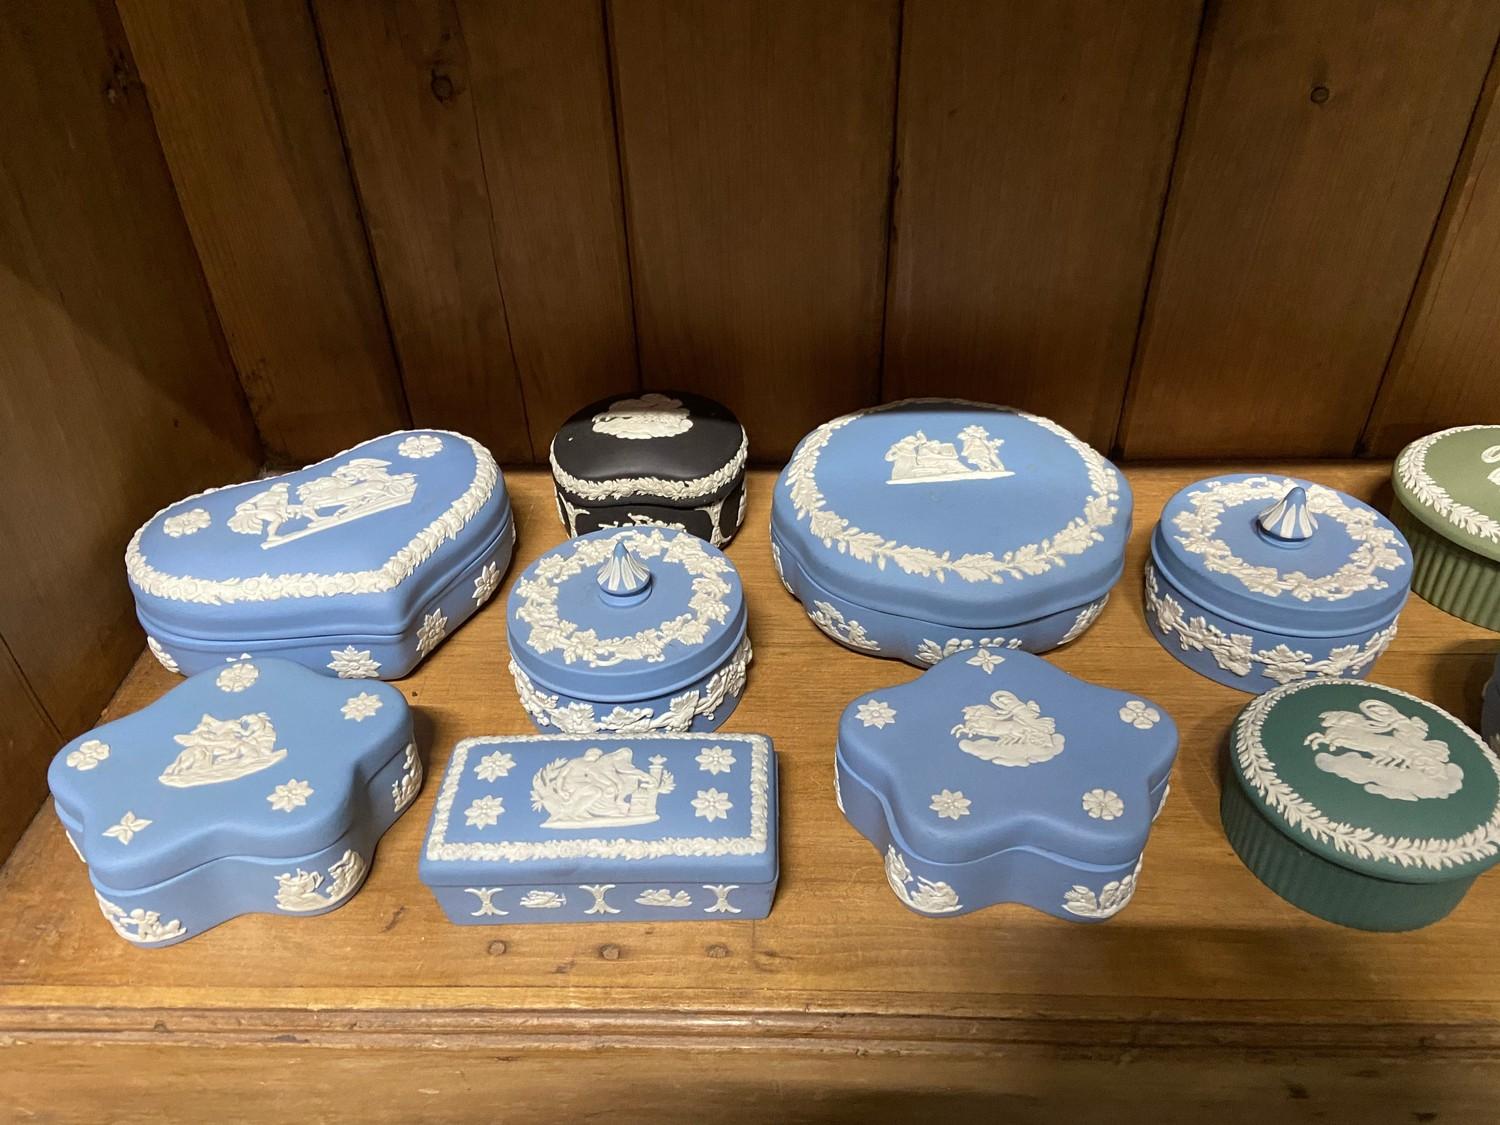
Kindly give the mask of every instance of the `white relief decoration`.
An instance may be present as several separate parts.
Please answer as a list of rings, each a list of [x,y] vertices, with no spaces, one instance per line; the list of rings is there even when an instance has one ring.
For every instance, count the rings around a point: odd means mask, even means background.
[[[658,754],[651,757],[649,772],[634,765],[632,748],[622,747],[609,753],[592,746],[581,756],[570,759],[558,758],[540,769],[533,777],[531,793],[533,810],[550,814],[541,827],[559,829],[626,826],[647,824],[659,819],[656,807],[659,798],[675,791],[675,779],[665,767],[666,759]]]
[[[700,770],[715,775],[723,773],[729,773],[736,760],[731,750],[725,746],[715,745],[704,748],[695,758]]]
[[[136,531],[126,551],[127,572],[132,582],[144,593],[170,600],[210,605],[269,601],[284,598],[321,598],[353,593],[381,593],[395,588],[427,561],[443,544],[455,538],[488,501],[500,476],[492,454],[477,442],[460,434],[444,432],[444,436],[469,445],[475,459],[475,474],[469,486],[452,505],[419,532],[379,568],[357,572],[264,574],[247,578],[216,580],[169,574],[154,568],[141,550],[141,538],[154,519]],[[347,450],[317,466],[340,460],[354,450]]]
[[[423,778],[423,767],[414,743],[409,743],[404,751],[403,772],[400,778],[392,784],[392,797],[394,810],[398,815],[410,804],[420,790]]]
[[[701,856],[708,857],[765,855],[769,845],[769,745],[763,737],[754,735],[719,736],[721,741],[738,742],[749,747],[750,831],[744,836],[637,838],[566,838],[532,841],[450,842],[446,838],[461,779],[471,748],[493,744],[491,739],[471,739],[458,743],[437,800],[425,852],[431,862],[454,861],[524,863],[541,860],[584,859],[640,861],[669,857]],[[647,734],[634,736],[641,744],[656,740],[682,742],[680,737],[668,734]],[[548,735],[506,740],[530,742],[547,741]]]
[[[1163,786],[1163,790],[1152,816],[1153,824],[1161,814],[1164,808],[1171,789],[1170,781]]]
[[[1500,543],[1500,521],[1493,515],[1456,501],[1426,471],[1426,457],[1432,446],[1445,437],[1477,429],[1493,429],[1489,426],[1476,425],[1458,427],[1430,434],[1408,445],[1399,456],[1395,465],[1395,475],[1417,502],[1431,509],[1459,530],[1494,543]]]
[[[834,790],[836,805],[841,813],[847,814],[842,797],[840,773],[836,764],[833,776]]]
[[[229,782],[265,769],[287,757],[287,749],[275,747],[277,736],[268,714],[260,712],[222,721],[205,713],[193,731],[174,736],[174,741],[185,748],[158,778],[161,783],[174,788],[185,788]]]
[[[594,432],[625,440],[647,440],[657,438],[678,436],[689,431],[693,424],[688,410],[679,399],[650,391],[638,398],[628,398],[612,402],[607,410],[593,417],[591,427]]]
[[[881,700],[870,699],[860,704],[856,710],[856,716],[864,726],[880,729],[893,723],[898,715],[896,709],[886,702]]]
[[[445,637],[448,621],[440,608],[436,608],[430,614],[426,614],[418,631],[417,651],[419,656],[424,657],[432,651]]]
[[[732,905],[729,901],[730,892],[739,889],[739,885],[702,885],[715,895],[715,902],[705,909],[704,913],[729,913],[736,914],[741,913],[741,909]]]
[[[1442,870],[1488,859],[1500,852],[1500,803],[1486,822],[1455,838],[1393,837],[1333,819],[1280,778],[1262,742],[1262,732],[1270,709],[1296,692],[1318,685],[1317,680],[1287,685],[1256,697],[1241,713],[1235,728],[1236,760],[1242,775],[1271,811],[1280,816],[1287,825],[1340,852],[1365,860],[1388,862],[1407,868]],[[1381,694],[1397,697],[1430,710],[1452,721],[1461,731],[1467,728],[1445,711],[1401,690],[1381,685]],[[1484,752],[1480,755],[1500,780],[1500,758]],[[1485,744],[1474,736],[1473,742],[1482,752]]]
[[[696,817],[701,817],[711,822],[717,819],[727,819],[733,805],[727,794],[712,787],[706,790],[700,790],[691,802]]]
[[[466,825],[480,829],[497,824],[504,811],[502,798],[494,795],[486,795],[472,800],[465,813]]]
[[[500,583],[500,574],[498,564],[492,560],[484,565],[474,581],[474,590],[472,597],[477,606],[483,606],[493,595]]]
[[[266,798],[274,811],[290,812],[307,804],[308,798],[316,791],[308,782],[291,778],[286,783],[276,786]]]
[[[305,912],[324,909],[340,902],[354,892],[363,878],[366,870],[365,862],[359,854],[347,849],[340,859],[329,867],[327,874],[328,886],[324,890],[325,875],[317,871],[309,872],[299,868],[293,873],[277,874],[276,906],[289,912]]]
[[[788,594],[796,595],[785,576],[779,544],[773,539],[770,543],[770,547],[774,568],[781,583]]]
[[[1124,813],[1124,803],[1115,791],[1099,788],[1095,788],[1084,792],[1081,803],[1083,809],[1090,818],[1108,821],[1116,819]]]
[[[1138,729],[1145,730],[1153,728],[1161,719],[1160,712],[1143,701],[1133,699],[1126,702],[1118,711],[1118,716],[1121,721]]]
[[[1317,768],[1361,785],[1365,792],[1396,800],[1446,799],[1462,787],[1464,774],[1461,766],[1451,761],[1447,743],[1428,736],[1428,724],[1423,718],[1405,715],[1386,700],[1372,698],[1359,702],[1357,711],[1328,711],[1319,715],[1322,731],[1309,734],[1304,741],[1308,747],[1327,747],[1314,755]]]
[[[885,862],[885,870],[889,885],[898,898],[910,908],[928,914],[942,914],[962,909],[957,893],[948,883],[931,881],[919,876],[914,877],[903,856],[892,846],[888,846]]]
[[[212,520],[209,512],[202,508],[194,508],[163,519],[162,529],[168,537],[177,538],[191,535],[211,525]]]
[[[941,792],[932,795],[929,808],[936,813],[940,819],[951,819],[956,821],[964,816],[970,815],[971,800],[965,797],[961,791],[951,791],[945,788]]]
[[[366,692],[362,692],[346,700],[341,709],[341,714],[347,720],[359,722],[376,714],[382,706],[382,700],[376,695]]]
[[[893,464],[887,484],[929,483],[1003,478],[1015,475],[1006,469],[997,455],[1003,439],[991,439],[986,428],[970,424],[957,434],[963,451],[952,443],[930,439],[920,430],[899,440],[887,450],[884,460]]]
[[[1302,602],[1317,600],[1338,601],[1367,590],[1385,589],[1389,584],[1378,572],[1395,570],[1407,565],[1397,547],[1400,538],[1394,528],[1383,525],[1374,509],[1349,503],[1338,492],[1315,484],[1301,484],[1293,479],[1256,476],[1234,481],[1214,480],[1187,495],[1189,507],[1178,513],[1172,521],[1179,533],[1175,537],[1185,550],[1200,557],[1207,571],[1237,578],[1248,591],[1274,598],[1285,593]],[[1216,537],[1225,513],[1246,504],[1261,505],[1279,500],[1297,486],[1306,489],[1307,512],[1337,521],[1357,547],[1344,564],[1328,575],[1311,576],[1299,570],[1282,573],[1273,566],[1251,564],[1235,555],[1225,541]]]
[[[504,887],[490,887],[486,888],[464,888],[464,892],[476,896],[478,908],[470,913],[470,917],[507,916],[509,912],[498,908],[492,901],[493,896],[503,891]]]
[[[162,666],[168,671],[174,673],[181,673],[178,663],[156,638],[148,635],[147,640],[148,648]]]
[[[807,613],[810,620],[827,635],[861,651],[872,652],[880,651],[878,644],[858,621],[851,618],[847,620],[839,610],[826,601],[815,600]]]
[[[623,521],[619,520],[603,521],[598,523],[596,530],[638,527],[657,527],[672,530],[687,534],[688,530],[685,524],[656,518],[646,514],[635,512],[627,512]],[[578,510],[580,514],[589,514],[583,510]],[[719,545],[717,540],[711,540],[715,545]]]
[[[659,499],[678,505],[705,500],[722,492],[743,473],[748,455],[748,440],[742,429],[740,443],[735,453],[727,463],[704,477],[686,480],[674,480],[656,477],[614,478],[601,481],[588,480],[574,476],[562,468],[557,460],[555,439],[549,450],[549,462],[556,483],[584,501],[593,503],[615,501],[643,502],[648,499]]]
[[[977,646],[1010,650],[1020,649],[1023,643],[1021,639],[996,636],[977,638],[951,638],[942,643],[932,639],[923,639],[919,644],[914,657],[923,664],[934,665],[946,658],[960,652],[973,649]]]
[[[521,907],[531,909],[548,909],[559,908],[567,904],[565,895],[549,890],[534,889],[527,892],[518,903]]]
[[[254,684],[260,673],[254,664],[242,660],[239,662],[230,664],[219,672],[216,678],[216,685],[222,690],[229,693],[237,693],[245,690]]]
[[[1326,658],[1316,659],[1312,653],[1291,648],[1283,642],[1270,649],[1254,650],[1254,637],[1248,634],[1227,633],[1201,615],[1187,617],[1183,606],[1169,593],[1160,593],[1155,569],[1148,564],[1146,571],[1146,608],[1148,618],[1167,636],[1177,635],[1181,650],[1207,651],[1221,669],[1238,676],[1248,676],[1255,661],[1263,664],[1261,675],[1282,684],[1318,675],[1345,677],[1359,674],[1389,647],[1398,630],[1395,622],[1375,632],[1362,644],[1350,644],[1334,647]]]
[[[1004,656],[993,652],[988,649],[980,649],[964,663],[969,665],[979,667],[987,674],[992,674],[994,668],[1004,662]]]
[[[337,467],[327,476],[314,478],[298,486],[295,503],[291,500],[288,482],[280,482],[238,504],[227,522],[231,531],[263,538],[260,547],[268,549],[410,503],[416,495],[417,481],[414,473],[389,474],[389,461],[361,456]],[[282,533],[283,526],[301,521],[298,528]]]
[[[1107,882],[1097,894],[1086,886],[1075,884],[1064,894],[1063,908],[1068,912],[1085,918],[1104,919],[1114,916],[1127,905],[1135,892],[1141,867],[1139,859],[1132,873],[1120,879]]]
[[[1061,753],[1064,748],[1064,736],[1057,732],[1055,720],[1042,714],[1039,705],[1033,701],[1023,701],[1010,691],[1002,689],[993,693],[987,703],[967,706],[963,709],[964,721],[953,728],[951,733],[959,739],[958,746],[964,752],[996,765],[1020,767],[1047,761]]]
[[[77,857],[82,862],[87,862],[82,852],[70,831],[64,828],[64,836]]]
[[[991,552],[969,552],[957,557],[922,547],[903,544],[871,531],[861,530],[829,508],[815,478],[818,459],[834,433],[860,417],[904,405],[893,403],[847,415],[824,424],[803,439],[783,475],[798,520],[808,519],[810,533],[827,547],[848,554],[852,559],[882,568],[891,563],[907,574],[941,580],[952,577],[971,583],[1016,581],[1046,573],[1103,541],[1102,529],[1112,525],[1118,513],[1120,475],[1099,453],[1050,420],[1019,411],[1000,411],[1026,420],[1062,439],[1082,460],[1091,486],[1080,513],[1047,539],[1013,549],[998,557]]]
[[[339,679],[373,678],[377,676],[380,668],[379,662],[373,659],[370,650],[357,650],[351,645],[342,650],[330,650],[331,660],[327,667],[335,672]]]
[[[137,817],[132,811],[125,811],[119,822],[107,829],[102,834],[106,837],[116,839],[123,845],[128,845],[137,833],[152,824],[152,820]]]
[[[1072,625],[1059,642],[1060,645],[1069,643],[1074,640],[1089,628],[1097,619],[1103,611],[1109,600],[1109,594],[1083,608]]]
[[[735,521],[735,531],[743,525],[748,503],[748,488],[742,483],[739,494],[738,506]]]
[[[95,891],[97,901],[103,915],[118,935],[130,942],[145,945],[154,944],[183,936],[186,932],[180,920],[162,921],[159,912],[136,908],[128,912]]]
[[[679,890],[674,893],[666,889],[645,889],[634,901],[638,904],[647,906],[669,908],[686,908],[692,905],[691,895],[686,890]]]
[[[561,703],[558,695],[545,693],[538,689],[512,657],[509,666],[522,705],[541,727],[556,727],[561,733],[638,735],[643,733],[687,731],[697,716],[712,716],[727,699],[738,697],[744,689],[748,665],[754,655],[747,635],[730,659],[701,688],[693,688],[672,698],[665,710],[654,712],[649,708],[617,706],[602,716],[597,715],[593,704],[583,702]]]
[[[1495,464],[1500,463],[1500,445],[1492,445],[1484,450],[1481,454],[1481,461],[1485,464]],[[1489,472],[1486,479],[1493,485],[1500,486],[1500,469],[1494,469]]]
[[[578,536],[578,517],[590,515],[590,510],[573,505],[559,489],[554,492],[559,516],[566,528],[570,537]]]
[[[105,743],[96,739],[89,739],[82,743],[65,757],[65,763],[68,767],[85,772],[95,768],[109,757],[111,748]]]
[[[721,523],[723,508],[729,497],[726,496],[700,509],[707,515],[710,523],[710,533],[709,540],[715,547],[722,547],[727,544],[735,529],[730,529],[730,534],[725,534]]]
[[[496,751],[484,756],[476,766],[474,771],[477,777],[487,782],[493,782],[508,775],[515,765],[513,756],[507,752]]]
[[[440,438],[432,434],[423,433],[405,438],[398,446],[398,454],[409,459],[427,459],[433,457],[442,450],[443,444]]]
[[[616,884],[601,884],[597,885],[580,885],[579,889],[589,893],[593,896],[593,902],[585,911],[585,915],[604,914],[619,914],[620,910],[609,905],[605,898],[607,891],[615,888]]]

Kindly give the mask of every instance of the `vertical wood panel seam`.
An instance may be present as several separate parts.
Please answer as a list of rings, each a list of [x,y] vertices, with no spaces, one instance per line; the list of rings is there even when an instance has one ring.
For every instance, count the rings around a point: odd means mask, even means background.
[[[883,296],[880,331],[880,352],[876,375],[876,402],[883,402],[886,397],[886,358],[891,305],[894,299],[892,270],[897,233],[896,220],[901,171],[900,132],[901,80],[905,37],[906,1],[897,0],[893,84],[891,96],[890,133],[890,158],[888,164],[888,183],[885,220],[885,250],[883,262]]]
[[[0,649],[15,671],[24,693],[37,714],[44,722],[58,743],[63,743],[62,728],[46,707],[35,690],[25,669],[15,654],[9,642],[4,636],[0,634]],[[119,689],[118,683],[111,692],[111,696]],[[0,864],[5,857],[0,856]]]
[[[628,190],[627,169],[622,131],[617,59],[615,51],[613,26],[610,17],[610,0],[598,0],[603,40],[604,63],[610,96],[611,125],[614,138],[619,199],[619,209],[631,319],[632,341],[636,372],[636,390],[644,389],[645,381],[635,287],[635,269],[630,216],[630,194]]]

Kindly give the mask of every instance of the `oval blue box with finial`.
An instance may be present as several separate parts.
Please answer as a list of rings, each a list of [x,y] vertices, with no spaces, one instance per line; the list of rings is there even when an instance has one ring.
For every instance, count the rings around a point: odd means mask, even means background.
[[[599,530],[569,541],[541,556],[520,575],[511,592],[507,608],[510,671],[523,705],[539,730],[575,734],[628,734],[714,730],[728,718],[744,689],[751,652],[743,590],[737,570],[720,549],[689,533],[656,525]]]
[[[1231,473],[1187,485],[1168,501],[1153,535],[1144,583],[1145,614],[1154,637],[1181,662],[1219,683],[1254,694],[1312,676],[1362,677],[1396,635],[1396,620],[1408,596],[1412,574],[1411,550],[1391,520],[1359,499],[1301,478]]]

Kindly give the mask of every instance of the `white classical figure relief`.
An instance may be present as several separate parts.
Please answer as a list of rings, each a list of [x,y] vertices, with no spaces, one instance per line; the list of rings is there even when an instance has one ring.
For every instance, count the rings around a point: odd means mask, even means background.
[[[96,892],[96,897],[102,913],[119,936],[133,943],[148,945],[183,936],[186,932],[180,920],[162,921],[159,912],[136,908],[128,912]]]
[[[178,663],[156,638],[148,635],[147,640],[148,648],[162,666],[168,671],[174,673],[179,673],[180,669]]]
[[[1004,439],[992,439],[985,428],[976,424],[965,427],[958,435],[961,449],[950,442],[929,439],[921,429],[899,440],[888,449],[884,459],[892,465],[888,484],[907,484],[1004,478],[1015,474],[1005,469],[997,454]]]
[[[946,882],[939,881],[935,882],[912,874],[903,856],[889,845],[884,865],[889,885],[901,901],[913,909],[927,914],[937,914],[953,912],[962,908],[956,891]]]
[[[518,903],[521,907],[531,909],[546,909],[559,908],[567,904],[565,895],[549,890],[533,889],[525,894]]]
[[[82,743],[65,757],[65,765],[80,771],[90,771],[109,758],[110,748],[106,743],[96,739],[89,739]]]
[[[417,479],[413,473],[389,474],[389,462],[361,456],[334,469],[328,476],[315,478],[296,487],[296,502],[291,500],[289,483],[282,481],[238,504],[227,525],[237,533],[262,537],[261,548],[268,549],[410,503],[416,495]],[[293,523],[299,526],[284,532],[282,528]]]
[[[829,636],[841,641],[851,647],[862,651],[873,652],[879,651],[879,644],[869,636],[865,628],[855,619],[846,619],[840,610],[825,601],[817,600],[807,612],[810,620]]]
[[[1086,918],[1103,919],[1111,917],[1126,906],[1135,892],[1142,863],[1138,860],[1134,871],[1121,879],[1107,882],[1097,894],[1091,889],[1081,884],[1075,884],[1065,892],[1063,908],[1070,913]]]
[[[470,917],[507,916],[509,912],[498,908],[492,901],[493,896],[503,891],[503,887],[491,887],[487,888],[465,888],[465,893],[475,895],[478,902],[478,909],[471,912]]]
[[[598,885],[580,885],[579,889],[587,892],[593,896],[593,902],[585,911],[585,915],[602,914],[619,914],[620,910],[609,905],[605,898],[607,892],[615,888],[616,884],[602,884]]]
[[[626,746],[608,753],[594,746],[577,758],[555,760],[535,773],[531,793],[533,810],[550,814],[541,827],[555,829],[632,826],[658,821],[657,800],[673,791],[676,785],[672,774],[664,768],[666,759],[659,755],[651,757],[649,771],[638,768],[633,761],[633,751]]]
[[[681,400],[651,391],[638,398],[628,398],[612,402],[606,411],[594,416],[591,427],[594,432],[622,439],[641,440],[677,436],[690,430],[693,423]]]
[[[177,538],[191,535],[211,525],[211,517],[209,512],[202,508],[194,508],[187,511],[178,513],[163,520],[162,529],[167,536]]]
[[[1493,445],[1484,450],[1481,455],[1482,462],[1486,464],[1500,464],[1500,445]],[[1496,468],[1487,475],[1487,480],[1493,485],[1500,486],[1500,468]]]
[[[1358,704],[1358,711],[1331,711],[1320,714],[1321,731],[1307,735],[1305,745],[1324,748],[1313,759],[1319,769],[1361,785],[1366,792],[1396,800],[1446,799],[1462,787],[1464,774],[1461,766],[1451,761],[1447,743],[1428,737],[1428,724],[1423,719],[1402,714],[1396,707],[1382,699],[1366,699]]]
[[[287,749],[276,747],[277,734],[268,714],[261,712],[223,721],[205,713],[193,731],[174,736],[174,741],[185,748],[158,778],[161,783],[174,788],[184,788],[229,782],[270,767],[287,757]]]
[[[704,885],[704,889],[708,890],[715,895],[715,902],[705,909],[704,913],[729,913],[736,914],[741,913],[741,909],[732,905],[729,900],[730,893],[734,890],[739,889],[739,885]]]
[[[686,890],[679,890],[674,893],[663,887],[662,889],[647,889],[635,898],[635,902],[641,905],[666,908],[686,908],[692,905],[691,895]]]
[[[357,650],[351,645],[342,650],[330,650],[331,660],[327,666],[331,670],[341,679],[373,678],[377,676],[380,668],[379,662],[373,659],[371,650]]]
[[[1056,731],[1055,720],[1042,714],[1037,702],[1021,700],[1011,692],[1003,689],[993,693],[987,703],[968,706],[963,709],[964,721],[951,729],[960,749],[980,759],[997,765],[1022,767],[1047,761],[1061,753],[1064,748],[1064,736]]]
[[[414,743],[410,743],[405,749],[402,775],[397,781],[392,783],[392,797],[394,809],[398,814],[406,808],[415,797],[420,789],[423,778],[423,767]]]
[[[289,912],[305,912],[322,909],[333,905],[348,897],[360,884],[366,869],[365,861],[359,854],[347,849],[340,859],[329,867],[327,875],[327,886],[324,890],[325,876],[321,872],[298,869],[293,873],[277,874],[276,906]]]

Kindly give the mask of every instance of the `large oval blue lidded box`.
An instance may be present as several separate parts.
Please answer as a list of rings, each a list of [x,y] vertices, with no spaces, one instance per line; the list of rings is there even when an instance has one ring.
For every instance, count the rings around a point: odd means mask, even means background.
[[[414,741],[410,711],[400,692],[384,683],[347,684],[286,661],[259,658],[230,661],[186,680],[148,707],[75,738],[56,755],[49,769],[49,783],[64,830],[86,865],[100,909],[119,936],[139,946],[160,947],[183,941],[242,913],[257,912],[303,916],[328,912],[357,892],[370,868],[378,840],[413,801],[422,783],[422,765]]]
[[[883,856],[888,884],[900,901],[915,912],[935,916],[963,914],[1002,902],[1019,902],[1066,920],[1098,923],[1121,911],[1134,894],[1151,825],[1166,799],[1178,739],[1173,720],[1147,699],[1080,681],[1042,659],[1023,652],[982,648],[948,657],[911,683],[866,694],[851,702],[840,720],[835,761],[836,797],[847,819]]]
[[[853,650],[928,666],[955,652],[982,645],[1042,651],[1077,638],[1095,620],[1120,574],[1131,522],[1131,491],[1121,474],[1101,455],[1051,420],[996,406],[939,400],[908,400],[851,414],[824,424],[802,439],[775,486],[771,531],[773,559],[783,582],[822,631]]]
[[[751,654],[743,589],[735,567],[721,551],[690,533],[661,527],[641,526],[596,531],[569,541],[541,556],[520,575],[511,592],[507,609],[510,670],[522,703],[538,729],[573,734],[634,734],[650,731],[715,730],[733,711],[744,688]]]
[[[1153,535],[1145,576],[1146,618],[1155,638],[1183,663],[1208,678],[1253,694],[1311,676],[1361,677],[1395,637],[1397,618],[1408,597],[1412,568],[1409,546],[1391,521],[1357,498],[1300,478],[1231,473],[1199,481],[1182,489],[1168,501]]]
[[[392,433],[285,476],[215,489],[168,506],[135,532],[126,553],[127,572],[150,649],[169,670],[192,674],[244,652],[289,659],[338,678],[398,678],[406,674],[494,593],[510,561],[516,535],[505,483],[489,450],[459,433],[424,430]]]
[[[453,923],[500,924],[523,922],[749,920],[769,914],[778,878],[776,757],[768,737],[748,734],[657,734],[605,738],[552,735],[466,739],[454,749],[436,802],[418,872]]]

